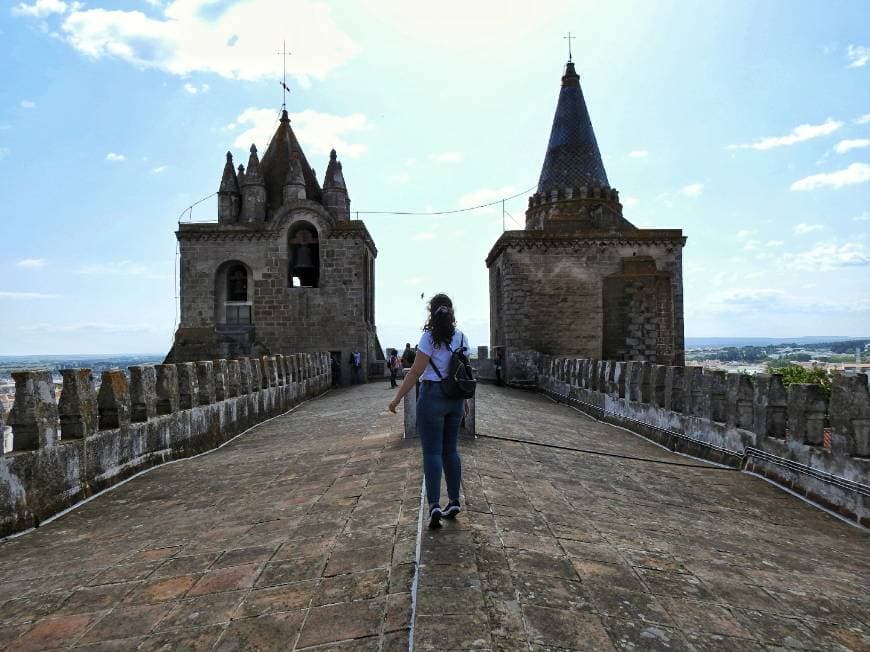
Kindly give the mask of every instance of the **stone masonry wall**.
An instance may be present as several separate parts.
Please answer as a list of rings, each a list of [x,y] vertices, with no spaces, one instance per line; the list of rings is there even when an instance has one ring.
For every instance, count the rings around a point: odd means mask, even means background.
[[[599,242],[589,239],[546,242],[508,243],[490,264],[491,320],[491,346],[503,346],[508,350],[531,350],[553,355],[574,355],[600,358],[603,353],[604,311],[604,281],[606,277],[622,272],[623,259],[635,256],[650,256],[655,260],[658,270],[671,274],[673,297],[673,328],[670,332],[672,358],[668,362],[683,364],[683,303],[680,247],[665,243],[618,241]]]
[[[13,372],[16,385],[15,401],[6,421],[13,429],[12,450],[3,450],[0,459],[0,536],[24,530],[71,505],[142,470],[172,459],[182,458],[217,447],[248,428],[327,390],[331,383],[329,355],[323,352],[224,360],[130,367],[127,375],[121,370],[104,371],[97,392],[89,369],[64,369],[62,394],[57,402],[50,371]]]
[[[664,366],[645,362],[606,361],[536,355],[538,388],[600,419],[623,426],[678,451],[759,473],[865,526],[870,524],[870,398],[866,375],[835,376],[830,401],[817,385],[792,384],[786,392],[780,375],[759,374],[754,376],[705,370],[699,367]],[[830,419],[830,428],[825,428],[826,414]]]
[[[342,381],[350,380],[349,353],[358,349],[363,355],[363,369],[378,358],[373,309],[366,310],[367,302],[371,304],[374,285],[372,261],[377,254],[361,230],[348,227],[347,223],[335,226],[314,210],[296,209],[273,228],[255,230],[213,225],[194,225],[212,227],[211,231],[179,231],[181,262],[181,318],[175,353],[177,360],[185,360],[213,347],[215,325],[223,320],[216,305],[216,276],[221,265],[229,261],[242,261],[251,271],[249,285],[256,342],[267,352],[288,350],[309,351],[342,351]],[[287,230],[297,220],[304,220],[315,226],[319,233],[320,274],[318,287],[287,287],[289,261]],[[199,348],[188,343],[183,347],[178,346],[178,339],[196,340],[199,336],[204,341]]]

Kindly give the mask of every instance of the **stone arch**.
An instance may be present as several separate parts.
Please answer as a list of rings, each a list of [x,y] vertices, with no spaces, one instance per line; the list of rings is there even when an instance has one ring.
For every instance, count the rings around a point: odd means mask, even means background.
[[[297,220],[292,223],[287,233],[288,265],[288,287],[318,287],[320,280],[320,239],[317,227],[310,222],[303,220]]]
[[[223,262],[217,269],[215,275],[215,324],[232,327],[252,325],[253,281],[252,271],[248,265],[238,260],[231,260]]]

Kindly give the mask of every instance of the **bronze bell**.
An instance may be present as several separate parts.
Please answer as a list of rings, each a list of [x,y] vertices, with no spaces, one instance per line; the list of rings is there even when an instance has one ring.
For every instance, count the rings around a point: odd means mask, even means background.
[[[311,250],[311,245],[303,244],[298,246],[295,258],[295,268],[314,268],[314,261],[313,254]]]

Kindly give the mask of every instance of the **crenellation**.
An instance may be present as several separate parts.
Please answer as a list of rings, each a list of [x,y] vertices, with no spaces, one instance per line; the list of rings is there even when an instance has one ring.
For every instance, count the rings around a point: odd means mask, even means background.
[[[705,419],[710,419],[710,403],[709,376],[705,376],[701,367],[694,366],[686,367],[686,369],[684,377],[688,404],[688,414]]]
[[[97,394],[93,382],[91,369],[83,368],[81,369],[64,369],[60,370],[63,381],[61,394],[58,404],[58,409],[62,440],[79,439],[88,437],[98,430]]]
[[[859,373],[853,376],[837,375],[833,378],[830,408],[832,430],[831,449],[834,453],[862,458],[870,458],[870,392],[868,392],[868,375]]]
[[[19,371],[11,373],[15,383],[15,398],[7,421],[13,432],[13,451],[24,451],[53,446],[57,441],[58,409],[51,372],[47,370]]]
[[[730,427],[735,427],[743,429],[753,429],[753,399],[754,393],[753,378],[747,374],[739,373],[730,373],[727,377],[727,393],[726,424]]]
[[[250,393],[256,392],[263,388],[264,377],[262,367],[262,362],[259,358],[253,357],[255,358],[249,358],[251,371],[251,376]]]
[[[653,376],[653,362],[644,361],[640,363],[640,402],[647,403],[652,403],[653,399],[653,385],[654,381]]]
[[[250,394],[253,390],[253,372],[250,358],[242,358],[237,361],[239,365],[240,374],[239,375],[239,395],[241,396]]]
[[[643,361],[629,361],[627,367],[627,398],[633,402],[641,402],[641,388],[643,377]]]
[[[667,374],[669,367],[666,365],[657,365],[653,365],[652,376],[653,381],[652,394],[652,402],[656,407],[663,408],[667,408],[666,396]]]
[[[274,357],[274,363],[276,371],[277,377],[277,386],[283,386],[286,384],[286,380],[284,362],[284,355],[279,354]]]
[[[665,408],[675,412],[684,414],[688,412],[685,388],[685,375],[686,367],[678,366],[668,366],[666,373],[665,398]]]
[[[179,409],[189,409],[194,406],[198,405],[198,388],[196,364],[193,362],[185,362],[176,364],[177,369],[179,402]]]
[[[156,391],[157,395],[156,410],[158,415],[166,415],[175,413],[179,409],[180,403],[177,365],[171,364],[155,365],[156,375]]]
[[[213,373],[214,381],[215,401],[219,402],[228,398],[227,375],[227,368],[228,370],[227,360],[223,359],[218,359],[213,361]]]
[[[131,407],[130,418],[132,422],[145,422],[157,415],[157,374],[154,365],[136,365],[128,367]]]
[[[214,377],[214,362],[210,361],[200,361],[196,362],[197,393],[197,405],[208,405],[214,403],[216,399],[216,393]]]
[[[618,398],[623,399],[627,398],[628,386],[627,382],[628,367],[628,363],[623,361],[616,361],[614,372],[614,382],[616,386],[616,391]]]
[[[787,438],[800,444],[806,444],[814,446],[822,446],[824,442],[824,426],[828,403],[824,390],[818,384],[804,384],[794,383],[787,388]]]
[[[709,400],[711,417],[714,421],[725,423],[727,418],[726,411],[727,377],[727,372],[720,370],[714,370],[704,369],[706,384],[709,389]]]
[[[101,372],[101,384],[97,396],[99,430],[119,428],[125,428],[129,426],[131,419],[131,405],[129,384],[125,373],[119,369],[112,369]]]

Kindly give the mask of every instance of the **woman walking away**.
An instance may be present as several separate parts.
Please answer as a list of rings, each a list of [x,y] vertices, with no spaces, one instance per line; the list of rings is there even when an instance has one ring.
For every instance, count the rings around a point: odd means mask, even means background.
[[[388,408],[394,414],[400,401],[415,385],[418,379],[422,378],[417,404],[417,427],[422,447],[424,476],[429,509],[429,527],[440,527],[441,517],[454,518],[460,511],[459,495],[461,480],[461,462],[457,446],[461,421],[468,409],[465,399],[446,398],[440,385],[441,379],[446,376],[452,352],[461,347],[467,351],[468,343],[463,333],[457,328],[451,299],[446,294],[436,294],[429,302],[429,318],[424,326],[414,363]],[[449,502],[443,510],[440,506],[440,491],[442,470],[446,480]]]

